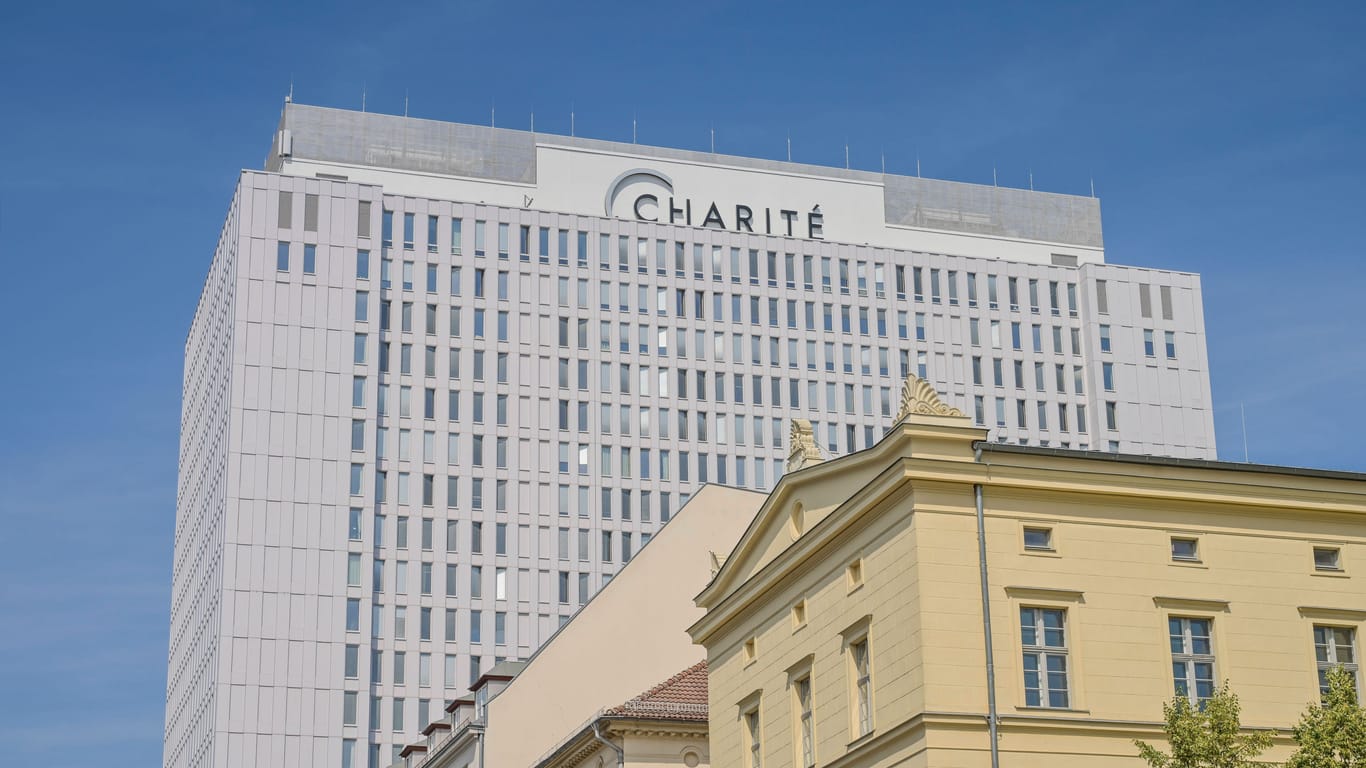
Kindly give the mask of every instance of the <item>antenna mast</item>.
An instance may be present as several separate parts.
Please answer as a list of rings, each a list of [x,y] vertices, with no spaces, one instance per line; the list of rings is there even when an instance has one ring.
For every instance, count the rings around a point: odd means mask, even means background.
[[[1245,412],[1245,403],[1240,401],[1240,413],[1242,425],[1244,456],[1245,463],[1249,463],[1249,457]]]

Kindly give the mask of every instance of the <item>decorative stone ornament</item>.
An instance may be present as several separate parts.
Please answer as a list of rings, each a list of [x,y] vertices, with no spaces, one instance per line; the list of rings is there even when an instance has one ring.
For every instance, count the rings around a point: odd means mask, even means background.
[[[912,415],[921,415],[955,417],[966,417],[962,411],[943,402],[940,395],[930,383],[912,373],[907,376],[903,385],[900,404],[896,419],[898,423]]]
[[[708,553],[710,568],[711,578],[714,578],[724,565],[726,558],[714,551],[709,550]]]
[[[786,466],[787,471],[791,472],[824,461],[815,439],[813,426],[809,420],[803,419],[792,419],[789,442],[790,446],[790,451]]]

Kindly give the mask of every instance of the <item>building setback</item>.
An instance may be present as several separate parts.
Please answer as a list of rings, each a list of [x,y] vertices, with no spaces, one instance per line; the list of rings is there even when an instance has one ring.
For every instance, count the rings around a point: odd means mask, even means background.
[[[264,170],[241,173],[187,340],[164,757],[165,765],[385,765],[474,680],[503,660],[525,659],[636,552],[703,482],[768,491],[783,472],[789,419],[808,419],[820,451],[844,454],[869,447],[892,426],[899,378],[911,372],[929,379],[1001,443],[1213,459],[1215,455],[1199,276],[1105,264],[1098,200],[287,104]]]

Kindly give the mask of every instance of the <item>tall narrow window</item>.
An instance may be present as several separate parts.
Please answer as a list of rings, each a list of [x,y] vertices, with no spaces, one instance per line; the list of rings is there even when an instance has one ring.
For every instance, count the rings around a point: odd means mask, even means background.
[[[757,706],[744,715],[745,724],[749,739],[749,759],[747,768],[762,768],[762,744],[759,711]]]
[[[800,736],[799,747],[800,766],[807,768],[815,765],[812,702],[811,679],[807,676],[797,681],[794,686],[794,691],[796,699],[796,708],[798,715],[798,727]]]
[[[873,727],[872,716],[871,681],[871,664],[868,640],[866,638],[850,644],[850,649],[854,682],[854,693],[857,736],[861,737],[871,732]]]
[[[1170,617],[1169,622],[1169,633],[1175,691],[1175,696],[1187,698],[1192,705],[1203,710],[1206,703],[1213,695],[1215,686],[1214,679],[1214,658],[1211,640],[1211,620],[1207,619]]]
[[[1026,706],[1038,707],[1065,708],[1069,707],[1068,663],[1065,630],[1065,610],[1027,607],[1020,609],[1025,697]]]
[[[1359,664],[1355,648],[1355,631],[1351,628],[1314,625],[1314,638],[1318,678],[1321,695],[1326,695],[1328,688],[1327,674],[1331,670],[1340,666],[1350,673],[1355,681],[1359,698],[1360,690]]]
[[[278,199],[278,227],[281,229],[288,229],[292,228],[292,192],[288,191],[280,191]]]
[[[355,726],[357,715],[357,693],[353,691],[344,692],[343,709],[343,725]]]

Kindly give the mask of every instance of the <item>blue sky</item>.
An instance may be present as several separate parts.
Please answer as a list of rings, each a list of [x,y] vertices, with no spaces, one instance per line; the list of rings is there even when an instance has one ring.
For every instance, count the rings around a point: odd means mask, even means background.
[[[239,168],[260,168],[291,79],[299,102],[358,108],[364,88],[369,109],[416,116],[483,123],[496,103],[499,126],[526,127],[534,109],[538,130],[567,133],[572,106],[579,135],[628,140],[635,115],[641,142],[703,150],[714,125],[718,151],[781,158],[790,132],[795,160],[842,166],[846,140],[854,167],[913,173],[917,154],[926,176],[990,183],[995,165],[1001,183],[1064,192],[1100,195],[1109,261],[1202,273],[1220,456],[1242,459],[1239,403],[1246,405],[1248,450],[1253,461],[1366,470],[1362,312],[1366,281],[1362,236],[1366,122],[1366,7],[1359,3],[923,4],[635,4],[627,9],[592,3],[67,3],[10,3],[0,14],[0,253],[8,270],[0,284],[0,392],[8,405],[0,431],[0,764],[78,765],[95,750],[105,766],[153,765],[160,760],[183,341]]]

